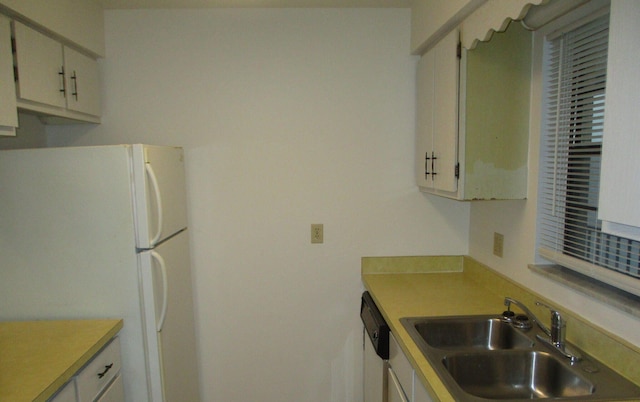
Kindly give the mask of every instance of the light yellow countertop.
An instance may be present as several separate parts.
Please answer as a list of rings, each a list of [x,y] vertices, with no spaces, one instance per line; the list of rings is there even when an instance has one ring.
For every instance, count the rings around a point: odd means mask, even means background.
[[[123,320],[68,320],[66,321],[44,321],[0,322],[0,401],[23,402],[46,401],[98,352],[106,343],[118,333],[123,326]]]
[[[393,334],[413,366],[417,375],[436,401],[455,401],[432,367],[399,321],[401,317],[491,314],[500,314],[504,309],[504,296],[511,296],[521,301],[537,314],[549,314],[543,310],[537,311],[535,300],[548,301],[531,291],[513,282],[487,267],[468,257],[457,256],[453,257],[366,257],[362,259],[362,279],[385,318]],[[640,354],[639,349],[576,315],[563,310],[563,316],[568,315],[571,320],[567,328],[567,339],[635,383],[640,385],[640,369],[637,364]]]

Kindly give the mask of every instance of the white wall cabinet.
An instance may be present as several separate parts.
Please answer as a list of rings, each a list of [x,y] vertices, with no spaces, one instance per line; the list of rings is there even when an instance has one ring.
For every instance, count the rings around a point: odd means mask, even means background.
[[[16,98],[13,69],[13,63],[11,43],[11,35],[10,20],[0,14],[0,98],[2,101],[0,103],[0,135],[15,136],[15,129],[18,125]]]
[[[56,40],[14,20],[14,28],[17,80],[17,107],[50,116],[89,122],[99,122],[100,111],[99,74],[96,60],[62,44]]]
[[[0,12],[7,15],[11,18],[46,28],[51,35],[66,44],[71,44],[85,50],[90,54],[96,57],[104,57],[105,53],[104,18],[104,10],[99,0],[0,0]]]
[[[422,56],[418,64],[417,79],[417,139],[416,144],[417,182],[421,189],[438,194],[443,193],[454,194],[457,189],[457,156],[458,132],[457,128],[458,104],[458,84],[459,60],[458,55],[459,33],[456,29],[450,33],[434,47]]]
[[[67,93],[66,100],[68,109],[74,111],[100,117],[101,112],[100,93],[100,80],[97,61],[75,50],[65,46],[64,49],[64,56],[65,74]]]
[[[413,0],[411,6],[411,50],[413,54],[422,54],[459,25],[462,21],[479,7],[483,5],[487,0]]]
[[[418,65],[417,82],[417,153],[416,157],[417,183],[422,191],[459,200],[524,199],[527,194],[527,176],[532,34],[514,22],[506,32],[493,34],[492,41],[480,43],[472,52],[462,48],[460,62],[455,51],[458,42],[452,33],[423,56]],[[434,151],[429,154],[430,145]]]
[[[605,112],[598,218],[603,220],[602,231],[620,236],[640,240],[640,210],[637,204],[640,197],[640,161],[637,154],[640,147],[640,115],[637,110],[640,99],[640,33],[640,2],[632,0],[617,0],[611,2]]]

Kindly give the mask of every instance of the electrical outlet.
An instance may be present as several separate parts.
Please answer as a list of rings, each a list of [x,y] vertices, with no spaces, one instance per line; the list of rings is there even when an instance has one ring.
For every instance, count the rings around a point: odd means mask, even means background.
[[[502,258],[503,256],[504,241],[504,237],[501,233],[494,232],[493,250],[493,254],[497,256]]]
[[[311,243],[314,244],[319,244],[323,243],[323,224],[311,224]]]

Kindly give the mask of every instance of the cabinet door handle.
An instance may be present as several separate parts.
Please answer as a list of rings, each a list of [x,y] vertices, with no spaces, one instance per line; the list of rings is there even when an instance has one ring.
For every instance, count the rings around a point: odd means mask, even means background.
[[[71,79],[73,83],[72,88],[72,96],[74,96],[76,101],[78,101],[78,87],[76,71],[74,69]]]
[[[61,66],[60,70],[58,73],[61,79],[61,86],[59,91],[63,94],[64,97],[66,97],[66,90],[65,73],[64,66]]]
[[[431,173],[434,178],[437,173],[435,171],[435,160],[438,158],[434,156],[436,155],[434,154],[436,153],[432,152],[431,163],[431,168],[432,172]]]
[[[112,363],[108,365],[103,366],[105,367],[105,368],[103,372],[97,374],[98,378],[101,379],[102,379],[113,366],[113,363]]]
[[[426,152],[425,153],[425,178],[428,178],[429,174],[430,176],[429,167],[429,163],[430,159],[428,151]]]

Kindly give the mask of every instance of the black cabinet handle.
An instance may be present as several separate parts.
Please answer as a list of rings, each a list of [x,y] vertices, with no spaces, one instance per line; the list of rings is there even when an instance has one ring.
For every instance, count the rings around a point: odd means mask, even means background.
[[[59,91],[66,97],[66,90],[65,73],[64,66],[61,66],[61,68],[59,72],[58,73],[61,78],[61,87]]]
[[[103,378],[107,373],[113,366],[113,363],[110,364],[105,366],[105,368],[103,372],[97,374],[99,379]]]
[[[76,71],[74,69],[72,76],[71,75],[71,79],[73,82],[72,95],[74,96],[76,101],[78,100],[78,88]]]
[[[435,171],[435,160],[438,158],[434,156],[436,155],[434,154],[436,153],[432,152],[431,163],[431,167],[432,173],[431,171],[432,177],[436,175],[437,173]]]
[[[429,162],[430,160],[428,151],[426,152],[425,153],[425,178],[429,178],[427,177],[430,175],[429,168]]]

